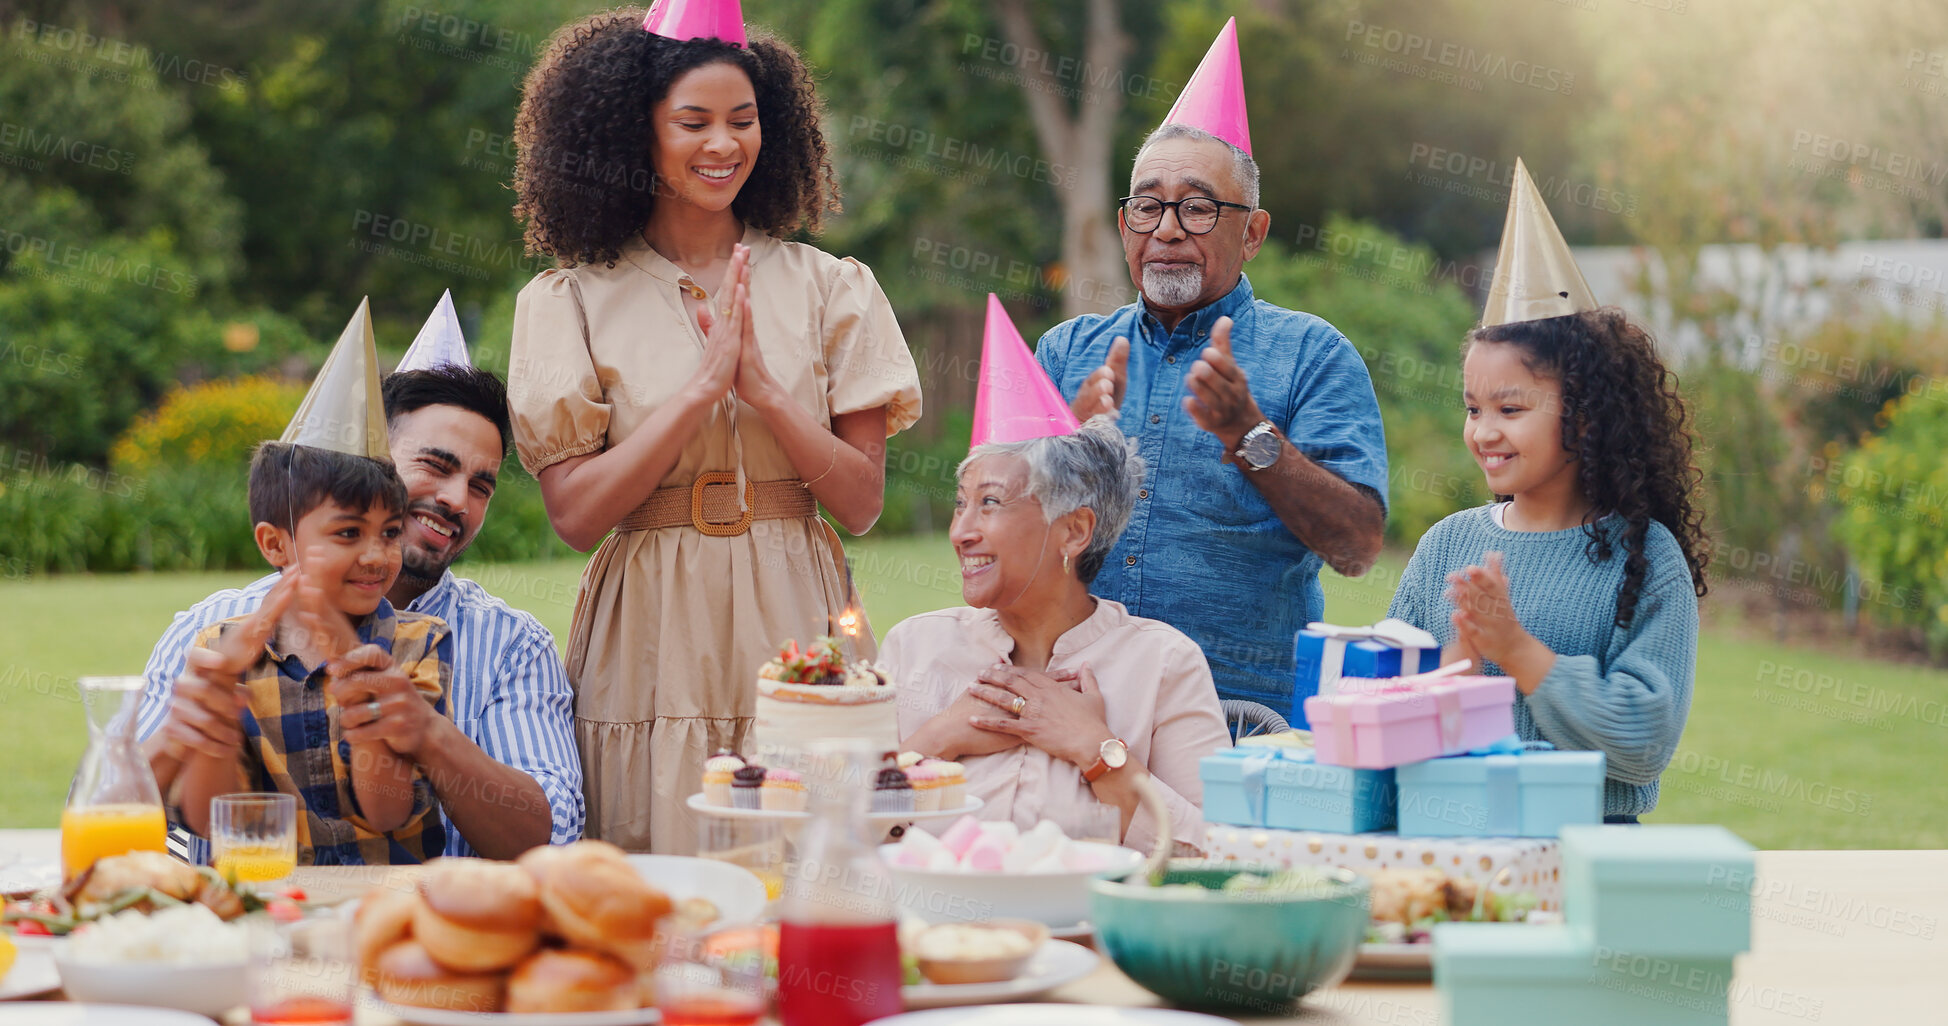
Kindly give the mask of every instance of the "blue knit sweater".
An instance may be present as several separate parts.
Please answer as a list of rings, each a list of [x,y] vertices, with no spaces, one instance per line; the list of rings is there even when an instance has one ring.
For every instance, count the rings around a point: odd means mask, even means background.
[[[1435,525],[1420,539],[1392,602],[1389,614],[1430,632],[1445,645],[1455,641],[1446,574],[1483,561],[1486,551],[1502,551],[1514,610],[1523,627],[1558,656],[1554,666],[1533,694],[1516,698],[1513,718],[1522,739],[1550,741],[1558,749],[1601,750],[1606,756],[1605,815],[1645,813],[1657,805],[1660,775],[1674,754],[1688,714],[1696,660],[1698,613],[1689,571],[1677,541],[1663,525],[1652,522],[1647,538],[1648,569],[1631,627],[1618,630],[1613,621],[1624,574],[1623,521],[1613,515],[1598,524],[1615,540],[1612,558],[1594,565],[1586,554],[1587,537],[1581,528],[1549,532],[1516,532],[1495,524],[1489,505],[1457,512]],[[1501,673],[1491,662],[1482,672]]]

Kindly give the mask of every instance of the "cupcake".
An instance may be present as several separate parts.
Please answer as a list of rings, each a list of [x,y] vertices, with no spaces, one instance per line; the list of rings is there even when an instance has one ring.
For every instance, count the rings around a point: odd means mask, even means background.
[[[966,795],[966,781],[964,768],[958,762],[943,760],[927,760],[923,765],[929,766],[939,774],[939,810],[956,810],[967,804]]]
[[[721,750],[704,762],[703,786],[705,802],[710,805],[727,807],[732,805],[732,792],[733,774],[746,765],[742,759],[727,750]]]
[[[733,772],[731,790],[732,799],[731,804],[734,808],[755,810],[761,807],[760,791],[768,773],[764,767],[748,763]]]
[[[915,812],[922,813],[938,811],[940,806],[942,780],[938,771],[933,765],[918,764],[904,770],[913,791],[913,807]]]
[[[907,751],[897,754],[897,766],[902,770],[907,770],[922,762],[924,758],[921,753],[913,751]]]
[[[914,807],[914,795],[912,786],[905,772],[893,767],[887,767],[879,771],[875,786],[871,808],[874,813],[911,813]]]
[[[765,774],[761,789],[761,809],[768,810],[797,812],[806,809],[807,793],[801,775],[791,769],[773,768]]]

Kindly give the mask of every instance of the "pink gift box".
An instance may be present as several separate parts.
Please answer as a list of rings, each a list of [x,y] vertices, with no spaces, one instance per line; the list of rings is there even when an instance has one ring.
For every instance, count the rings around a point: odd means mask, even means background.
[[[1382,680],[1342,680],[1338,695],[1307,698],[1304,709],[1313,729],[1316,759],[1319,763],[1370,769],[1386,769],[1483,747],[1513,732],[1514,679],[1509,677],[1420,675]]]

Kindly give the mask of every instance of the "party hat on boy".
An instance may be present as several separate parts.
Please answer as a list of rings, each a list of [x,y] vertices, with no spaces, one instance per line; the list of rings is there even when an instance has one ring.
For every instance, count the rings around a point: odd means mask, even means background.
[[[1251,146],[1236,28],[1236,18],[1230,18],[1225,24],[1165,118],[1162,124],[1182,124],[1205,131],[1250,154]]]
[[[452,301],[450,290],[445,290],[441,299],[418,333],[395,372],[432,370],[444,366],[472,367],[466,344]]]
[[[1562,316],[1595,309],[1599,306],[1523,162],[1518,156],[1511,185],[1509,205],[1493,277],[1481,322],[1483,327]]]
[[[981,364],[974,412],[971,447],[989,443],[1006,443],[1070,434],[1080,425],[1055,385],[1039,365],[996,296],[989,293]]]
[[[279,441],[319,448],[390,462],[390,457],[374,338],[370,322],[369,301],[363,298]]]
[[[676,40],[705,39],[713,38],[741,47],[747,46],[740,0],[655,0],[647,14],[643,26],[646,32]]]

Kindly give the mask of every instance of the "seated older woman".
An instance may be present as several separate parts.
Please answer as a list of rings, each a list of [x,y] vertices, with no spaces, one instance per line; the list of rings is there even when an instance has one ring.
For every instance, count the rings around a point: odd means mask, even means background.
[[[971,793],[985,800],[982,818],[1011,820],[1025,829],[1049,817],[1072,833],[1096,802],[1117,808],[1126,845],[1148,847],[1157,833],[1150,814],[1140,809],[1136,781],[1147,772],[1163,787],[1177,849],[1202,849],[1203,827],[1198,759],[1231,744],[1207,662],[1196,643],[1164,622],[1133,616],[1118,602],[1091,596],[1088,586],[1129,519],[1144,468],[1110,418],[1099,415],[1072,435],[977,446],[962,464],[950,539],[959,555],[966,606],[917,615],[891,628],[881,649],[881,664],[900,688],[899,725],[907,749],[964,763]]]

